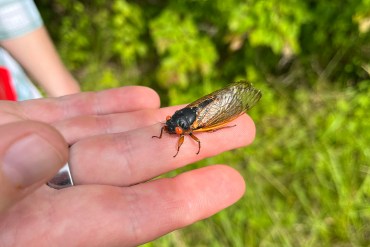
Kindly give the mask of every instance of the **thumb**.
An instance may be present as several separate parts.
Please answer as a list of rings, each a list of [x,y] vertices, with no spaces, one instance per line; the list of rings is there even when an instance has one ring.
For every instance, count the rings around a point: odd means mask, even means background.
[[[68,155],[68,146],[63,137],[54,128],[49,125],[33,121],[18,122],[0,125],[0,213],[8,208],[46,182],[66,163]]]

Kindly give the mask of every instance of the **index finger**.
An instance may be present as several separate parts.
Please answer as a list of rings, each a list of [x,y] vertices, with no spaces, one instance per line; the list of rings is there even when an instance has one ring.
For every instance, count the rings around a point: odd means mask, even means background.
[[[140,86],[127,86],[121,88],[113,89],[97,92],[88,92],[54,98],[37,99],[11,103],[7,102],[8,113],[17,115],[23,119],[36,120],[48,123],[51,123],[67,119],[81,115],[100,115],[133,111],[150,108],[158,108],[160,104],[159,97],[155,91],[149,88]]]

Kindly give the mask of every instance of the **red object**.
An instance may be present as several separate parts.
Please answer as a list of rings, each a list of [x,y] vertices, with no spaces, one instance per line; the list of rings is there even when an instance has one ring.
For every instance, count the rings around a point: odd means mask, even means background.
[[[16,94],[11,82],[11,77],[9,72],[7,68],[3,67],[0,67],[0,100],[10,100],[15,101],[16,99]]]

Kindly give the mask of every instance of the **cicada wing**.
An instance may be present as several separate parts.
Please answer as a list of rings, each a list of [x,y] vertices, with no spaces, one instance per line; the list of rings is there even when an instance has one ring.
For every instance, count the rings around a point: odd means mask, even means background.
[[[261,92],[253,87],[251,84],[245,81],[240,81],[231,84],[225,88],[221,89],[203,97],[186,107],[197,107],[197,118],[193,125],[194,125],[195,129],[210,126],[214,126],[223,123],[231,121],[254,106],[258,102],[261,97]]]
[[[255,106],[262,96],[262,95],[261,91],[253,87],[251,83],[244,82],[248,84],[248,86],[241,87],[241,93],[240,93],[243,106],[243,112],[245,112]]]

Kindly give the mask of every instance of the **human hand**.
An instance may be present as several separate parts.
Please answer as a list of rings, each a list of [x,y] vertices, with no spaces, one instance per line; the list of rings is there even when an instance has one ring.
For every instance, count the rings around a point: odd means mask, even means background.
[[[145,182],[150,179],[174,169],[221,152],[249,144],[254,138],[255,130],[253,122],[246,114],[235,120],[237,126],[212,133],[202,133],[197,135],[202,142],[202,148],[200,154],[196,156],[197,146],[189,137],[185,141],[177,157],[173,157],[178,136],[164,135],[161,140],[150,138],[158,133],[165,116],[173,114],[178,107],[159,108],[159,100],[157,94],[149,89],[141,87],[125,87],[96,93],[83,93],[55,99],[43,99],[24,102],[0,102],[0,161],[0,246],[133,246],[150,241],[169,232],[208,217],[235,202],[242,196],[245,186],[243,179],[234,169],[223,165],[210,166],[184,173],[173,178],[163,178]],[[64,165],[68,158],[75,186],[61,190],[55,190],[44,184]]]

